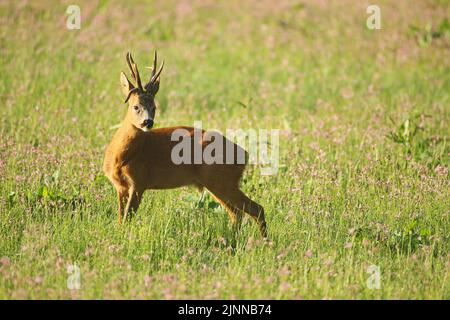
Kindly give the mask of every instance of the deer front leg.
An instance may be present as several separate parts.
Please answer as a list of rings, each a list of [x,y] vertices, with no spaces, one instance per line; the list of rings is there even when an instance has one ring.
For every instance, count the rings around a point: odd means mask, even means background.
[[[127,192],[123,192],[118,191],[117,193],[118,197],[118,223],[122,225],[122,221],[125,204],[127,201]]]
[[[131,187],[128,191],[128,200],[124,213],[124,220],[126,220],[129,214],[131,220],[131,218],[133,213],[134,213],[138,210],[140,203],[142,195],[142,192],[138,192],[134,187]]]
[[[118,160],[116,158],[116,164],[111,170],[111,174],[109,178],[113,184],[117,192],[118,198],[118,223],[122,225],[122,220],[124,213],[125,204],[128,202],[129,192],[129,188],[127,182],[124,178],[121,171],[121,166],[117,165]]]

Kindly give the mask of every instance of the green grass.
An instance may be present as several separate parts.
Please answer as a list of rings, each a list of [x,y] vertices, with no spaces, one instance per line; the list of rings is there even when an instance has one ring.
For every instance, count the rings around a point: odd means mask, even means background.
[[[0,299],[131,298],[355,299],[450,299],[449,140],[450,73],[448,20],[450,9],[447,1],[380,1],[383,29],[371,31],[365,27],[367,4],[357,1],[336,1],[325,4],[315,1],[283,1],[272,8],[269,1],[201,1],[194,4],[168,1],[128,4],[117,1],[79,1],[82,17],[81,31],[65,29],[65,12],[68,2],[0,3],[0,65]],[[248,167],[241,188],[265,207],[271,241],[263,242],[253,221],[246,220],[240,234],[234,235],[226,213],[210,198],[199,201],[201,195],[194,189],[148,191],[134,221],[119,227],[115,190],[101,172],[104,148],[126,112],[119,86],[119,72],[126,69],[125,54],[130,49],[140,67],[150,65],[154,48],[166,60],[158,100],[157,126],[190,125],[201,119],[204,128],[280,129],[280,167],[277,176],[261,176],[259,167]],[[81,290],[67,289],[67,266],[74,264],[81,268]],[[375,291],[366,286],[371,264],[381,268],[381,288]]]

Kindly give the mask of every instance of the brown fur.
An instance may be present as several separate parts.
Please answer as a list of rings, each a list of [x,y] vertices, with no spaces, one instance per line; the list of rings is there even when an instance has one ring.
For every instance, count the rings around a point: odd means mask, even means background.
[[[171,136],[173,131],[181,128],[187,130],[192,147],[196,144],[200,144],[202,151],[210,142],[206,136],[209,132],[202,131],[202,135],[194,134],[194,127],[175,127],[154,129],[146,131],[141,130],[140,121],[133,112],[133,106],[138,104],[149,110],[149,114],[154,114],[154,96],[158,89],[150,94],[141,92],[133,92],[130,96],[127,91],[130,87],[123,91],[129,98],[129,106],[127,115],[121,126],[115,134],[106,150],[103,168],[105,174],[113,184],[118,193],[119,213],[119,224],[138,209],[144,191],[150,189],[167,189],[193,185],[201,189],[206,188],[213,196],[227,211],[234,226],[239,229],[244,211],[257,221],[263,236],[267,236],[266,225],[263,207],[250,199],[239,189],[239,182],[245,168],[245,164],[174,164],[171,158],[172,149],[179,141],[171,141]],[[223,155],[226,157],[225,142],[232,143],[236,149],[241,148],[223,137],[224,141]],[[128,86],[123,78],[122,85]],[[159,78],[157,84],[159,89]]]

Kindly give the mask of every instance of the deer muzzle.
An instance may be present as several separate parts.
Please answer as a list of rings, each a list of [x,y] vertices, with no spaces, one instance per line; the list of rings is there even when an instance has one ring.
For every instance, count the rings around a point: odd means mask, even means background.
[[[153,127],[154,121],[151,119],[146,119],[146,121],[145,119],[141,125],[142,129],[143,128],[151,129]]]

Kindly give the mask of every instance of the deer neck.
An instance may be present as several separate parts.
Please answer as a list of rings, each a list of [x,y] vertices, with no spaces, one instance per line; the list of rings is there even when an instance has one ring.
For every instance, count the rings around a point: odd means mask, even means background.
[[[142,130],[141,130],[137,128],[132,124],[126,121],[122,124],[121,129],[121,131],[127,136],[131,139],[134,139],[139,137],[143,134]]]
[[[128,158],[133,155],[135,151],[141,149],[140,146],[144,139],[142,139],[144,134],[141,130],[137,128],[130,122],[125,119],[118,131],[116,135],[116,142],[119,147],[117,151],[120,158]]]
[[[128,112],[125,117],[119,130],[121,131],[122,135],[122,136],[126,136],[133,140],[134,139],[139,138],[143,133],[143,131],[137,128],[133,124],[130,116]]]

